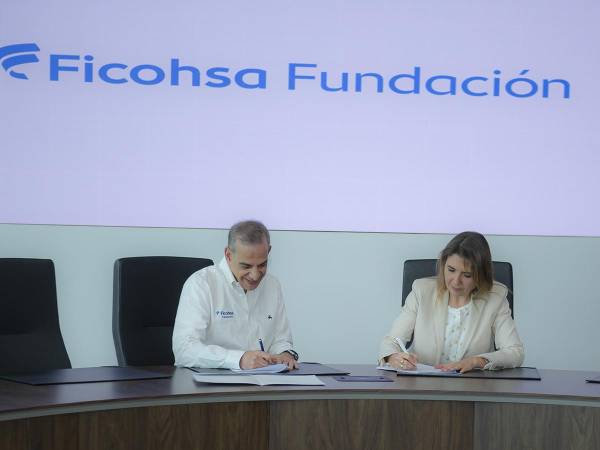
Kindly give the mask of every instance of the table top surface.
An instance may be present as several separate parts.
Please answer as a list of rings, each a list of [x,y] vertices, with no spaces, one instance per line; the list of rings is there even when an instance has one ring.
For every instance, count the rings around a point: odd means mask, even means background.
[[[597,377],[599,372],[539,369],[542,381],[463,378],[419,377],[401,377],[392,372],[379,370],[370,365],[328,364],[326,365],[348,371],[353,375],[381,375],[390,378],[395,382],[338,382],[331,376],[319,376],[326,386],[265,386],[239,385],[211,385],[196,383],[193,379],[193,372],[187,369],[168,366],[150,367],[146,369],[172,374],[171,378],[159,379],[85,383],[36,386],[0,380],[0,419],[7,420],[11,418],[33,416],[45,414],[125,407],[132,406],[137,402],[139,406],[169,403],[269,400],[335,398],[402,398],[451,400],[548,403],[600,406],[600,384],[585,382],[587,378]]]

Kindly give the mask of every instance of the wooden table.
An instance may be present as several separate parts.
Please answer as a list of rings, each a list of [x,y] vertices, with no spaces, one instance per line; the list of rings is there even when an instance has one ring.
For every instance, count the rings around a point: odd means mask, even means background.
[[[593,372],[540,370],[542,381],[525,381],[416,377],[396,377],[394,373],[378,371],[369,365],[333,365],[359,375],[384,375],[394,379],[393,383],[341,383],[330,377],[321,377],[326,386],[275,386],[271,387],[202,385],[194,383],[190,370],[168,367],[154,368],[174,374],[168,379],[43,386],[36,386],[0,381],[0,449],[53,449],[62,450],[127,449],[173,450],[182,449],[311,449],[412,449],[503,449],[600,449],[600,384],[585,383],[585,378],[599,375]]]

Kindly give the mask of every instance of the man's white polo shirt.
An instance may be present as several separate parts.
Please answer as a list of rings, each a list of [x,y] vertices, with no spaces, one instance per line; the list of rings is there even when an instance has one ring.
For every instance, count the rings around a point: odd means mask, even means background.
[[[239,368],[239,362],[244,352],[250,350],[260,350],[259,339],[263,340],[265,351],[276,354],[292,349],[292,336],[286,314],[281,287],[277,279],[268,273],[264,276],[257,288],[246,293],[235,279],[224,257],[217,266],[211,266],[198,271],[191,275],[183,286],[173,332],[173,349],[176,366],[212,368]]]

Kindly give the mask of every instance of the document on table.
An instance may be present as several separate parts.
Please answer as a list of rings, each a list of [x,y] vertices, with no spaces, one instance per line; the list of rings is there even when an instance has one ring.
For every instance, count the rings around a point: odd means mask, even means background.
[[[252,369],[231,369],[231,371],[236,373],[243,374],[274,374],[288,371],[288,367],[287,364],[274,364],[266,366]]]
[[[227,375],[229,376],[193,374],[194,380],[201,383],[220,384],[247,384],[263,386],[270,385],[304,385],[309,386],[314,385],[321,386],[325,384],[319,378],[314,375],[300,375],[296,376],[274,375],[253,374]]]
[[[410,370],[404,370],[395,368],[387,364],[381,365],[376,368],[382,370],[394,371],[398,373],[409,374],[424,374],[439,373],[443,373],[443,371],[432,366],[424,364],[418,363],[416,369]]]

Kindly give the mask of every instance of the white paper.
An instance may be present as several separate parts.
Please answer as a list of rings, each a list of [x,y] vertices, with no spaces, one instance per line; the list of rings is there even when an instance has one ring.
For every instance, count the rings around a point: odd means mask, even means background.
[[[397,369],[386,363],[387,364],[380,365],[376,367],[377,369],[382,370],[392,371],[397,372]]]
[[[231,368],[232,372],[243,374],[275,374],[283,372],[287,372],[288,368],[287,364],[273,364],[268,366],[251,369],[232,369]]]
[[[435,373],[439,373],[444,372],[441,370],[429,365],[417,363],[416,368],[417,369],[410,370],[406,370],[398,369],[397,371],[398,373],[419,374]]]
[[[398,373],[413,374],[441,373],[445,371],[442,370],[426,364],[417,363],[416,369],[408,370],[398,369],[393,367],[388,364],[381,365],[376,368],[382,370],[394,371]]]
[[[268,385],[325,385],[320,379],[314,375],[260,375],[256,374],[252,375],[208,375],[194,374],[193,377],[195,381],[203,383],[220,384],[247,384],[263,386]]]

